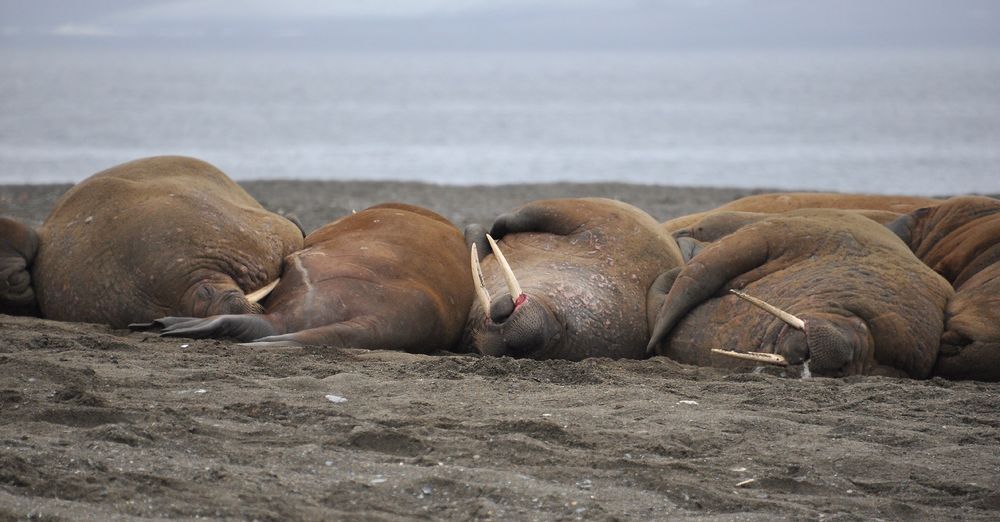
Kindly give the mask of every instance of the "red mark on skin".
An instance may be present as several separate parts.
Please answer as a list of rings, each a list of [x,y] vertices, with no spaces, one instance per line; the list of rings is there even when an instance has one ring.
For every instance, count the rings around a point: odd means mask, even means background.
[[[527,299],[527,295],[523,293],[522,292],[514,301],[514,305],[516,310],[520,305],[522,305]]]

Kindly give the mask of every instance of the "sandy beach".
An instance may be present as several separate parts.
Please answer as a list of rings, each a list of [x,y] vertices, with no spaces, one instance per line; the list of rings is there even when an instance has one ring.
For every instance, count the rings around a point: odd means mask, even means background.
[[[399,519],[610,520],[935,519],[996,520],[1000,515],[1000,385],[935,379],[922,381],[872,377],[796,379],[777,370],[724,370],[681,365],[659,356],[648,360],[539,361],[459,355],[425,355],[317,347],[254,349],[223,341],[167,339],[90,324],[67,323],[0,315],[0,519],[87,520],[186,518],[265,520]],[[450,187],[410,183],[257,181],[241,183],[267,208],[298,217],[308,232],[352,210],[392,200],[430,207],[461,227],[473,222],[489,223],[496,215],[530,200],[554,197],[604,196],[630,202],[662,220],[714,207],[753,191],[611,184]],[[0,214],[38,225],[68,185],[0,186]]]

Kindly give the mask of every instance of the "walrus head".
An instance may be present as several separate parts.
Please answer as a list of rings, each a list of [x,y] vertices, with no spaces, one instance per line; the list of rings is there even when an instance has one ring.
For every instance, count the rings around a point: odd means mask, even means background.
[[[544,358],[559,341],[563,328],[550,307],[541,296],[530,296],[523,291],[517,279],[498,246],[491,236],[487,235],[487,239],[506,281],[508,292],[491,298],[486,286],[476,244],[471,245],[471,260],[474,284],[480,305],[486,313],[482,327],[476,330],[473,341],[477,351],[484,355]]]
[[[812,313],[804,319],[740,291],[734,289],[730,292],[780,319],[790,327],[780,335],[775,345],[773,359],[765,362],[782,365],[789,364],[805,364],[809,372],[827,376],[841,376],[857,372],[851,371],[853,366],[872,357],[874,346],[874,342],[866,322],[855,316],[847,316],[828,313]],[[715,351],[724,355],[731,355],[738,352]]]

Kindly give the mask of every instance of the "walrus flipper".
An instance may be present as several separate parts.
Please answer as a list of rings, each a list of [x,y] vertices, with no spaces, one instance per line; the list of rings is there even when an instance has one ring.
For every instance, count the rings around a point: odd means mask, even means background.
[[[948,345],[947,332],[946,337],[942,338],[942,347],[931,375],[952,379],[969,379],[990,382],[1000,382],[1000,343],[975,341],[963,346]]]
[[[276,333],[273,326],[260,315],[219,315],[206,318],[196,318],[168,317],[156,320],[153,324],[163,325],[163,330],[159,333],[163,337],[213,338],[220,339],[230,339],[240,341],[248,341]]]
[[[768,258],[768,245],[751,234],[743,234],[740,238],[736,233],[730,236],[730,240],[713,244],[702,251],[682,268],[657,314],[656,320],[651,329],[651,336],[646,353],[653,353],[659,344],[685,314],[716,294],[732,279],[764,264]]]
[[[675,267],[660,274],[651,285],[647,293],[646,309],[648,324],[651,330],[656,322],[658,316],[666,297],[683,267]]]
[[[487,239],[487,232],[486,228],[478,224],[470,224],[464,230],[464,236],[467,248],[471,248],[474,244],[477,248],[477,257],[480,262],[485,256],[491,252],[491,248]]]
[[[529,203],[511,212],[503,214],[494,221],[489,234],[497,241],[507,234],[531,232],[549,233],[562,236],[567,236],[577,231],[581,225],[592,217],[592,211],[589,207],[578,205],[574,200],[551,200]]]
[[[419,332],[415,335],[411,332],[404,332],[398,329],[390,328],[386,321],[379,317],[367,315],[340,322],[280,335],[273,335],[255,339],[246,345],[258,347],[279,346],[329,346],[341,348],[382,349],[421,353],[426,351],[425,332]]]
[[[30,274],[30,267],[37,253],[39,242],[37,233],[32,228],[8,218],[0,218],[0,313],[19,315],[38,315],[38,308]]]

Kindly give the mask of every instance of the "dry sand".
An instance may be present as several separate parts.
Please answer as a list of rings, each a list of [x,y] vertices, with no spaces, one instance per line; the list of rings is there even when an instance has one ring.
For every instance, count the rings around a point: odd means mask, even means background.
[[[222,341],[186,341],[89,325],[0,316],[0,519],[216,518],[273,520],[318,519],[775,519],[1000,519],[1000,411],[997,384],[879,378],[795,379],[774,369],[735,371],[683,366],[661,357],[640,361],[537,361],[465,356],[422,356],[391,352],[316,348],[253,349]],[[349,211],[392,199],[430,207],[462,226],[538,198],[601,195],[634,203],[660,220],[712,207],[750,192],[602,184],[463,188],[394,183],[252,182],[243,184],[269,208],[297,215],[309,231]],[[66,186],[0,186],[0,212],[38,225]]]

